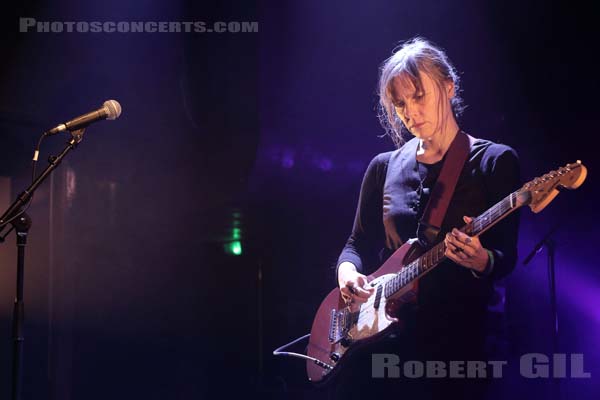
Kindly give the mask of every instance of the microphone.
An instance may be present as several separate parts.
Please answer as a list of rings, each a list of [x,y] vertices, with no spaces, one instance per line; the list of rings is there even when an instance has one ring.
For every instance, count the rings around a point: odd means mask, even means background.
[[[53,135],[65,131],[75,131],[85,127],[94,122],[105,119],[113,120],[119,117],[122,110],[120,104],[115,100],[106,100],[100,109],[93,111],[75,118],[65,123],[59,125],[45,132],[44,135],[47,136]]]

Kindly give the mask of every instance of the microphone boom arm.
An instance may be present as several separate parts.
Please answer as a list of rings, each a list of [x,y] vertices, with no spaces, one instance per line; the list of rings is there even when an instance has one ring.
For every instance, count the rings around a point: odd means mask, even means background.
[[[68,141],[66,146],[58,156],[50,157],[49,164],[46,168],[31,184],[28,188],[23,191],[11,205],[2,215],[0,218],[0,229],[9,223],[10,223],[15,213],[19,212],[31,197],[34,192],[61,162],[68,152],[76,147],[80,143],[83,138],[83,133],[86,129],[81,129],[76,131],[72,132],[72,138]]]

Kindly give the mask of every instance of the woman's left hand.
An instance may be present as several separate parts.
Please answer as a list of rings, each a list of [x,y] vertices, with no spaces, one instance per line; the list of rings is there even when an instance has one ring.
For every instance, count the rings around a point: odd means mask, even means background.
[[[455,228],[446,235],[445,241],[446,249],[445,256],[461,266],[475,270],[479,272],[483,272],[487,266],[489,255],[486,249],[483,248],[478,237],[471,237]],[[464,216],[463,219],[467,224],[471,222],[472,218]]]

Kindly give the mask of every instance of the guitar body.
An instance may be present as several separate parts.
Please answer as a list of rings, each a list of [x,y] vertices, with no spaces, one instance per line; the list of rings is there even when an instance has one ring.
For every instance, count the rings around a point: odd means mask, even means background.
[[[422,250],[416,241],[409,241],[395,251],[389,259],[376,271],[368,277],[369,282],[376,290],[366,303],[354,303],[346,305],[341,295],[339,288],[332,290],[321,303],[314,319],[307,351],[308,356],[320,361],[307,361],[307,372],[310,381],[325,383],[347,362],[353,352],[386,336],[392,330],[402,325],[399,316],[402,306],[407,303],[415,303],[417,294],[418,280],[410,284],[388,299],[383,295],[385,282],[396,275],[406,265],[422,254]]]

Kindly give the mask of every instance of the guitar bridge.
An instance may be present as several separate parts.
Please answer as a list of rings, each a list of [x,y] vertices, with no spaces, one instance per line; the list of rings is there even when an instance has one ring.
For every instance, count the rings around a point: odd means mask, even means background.
[[[350,328],[351,322],[350,314],[347,309],[340,310],[332,309],[330,315],[329,342],[333,344],[337,343],[346,338],[346,336]]]

